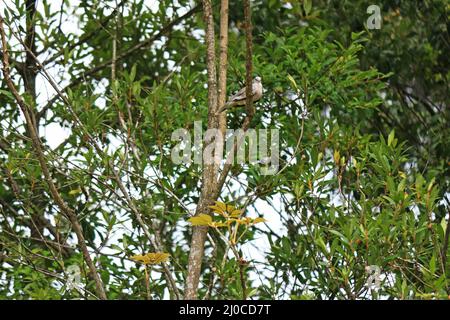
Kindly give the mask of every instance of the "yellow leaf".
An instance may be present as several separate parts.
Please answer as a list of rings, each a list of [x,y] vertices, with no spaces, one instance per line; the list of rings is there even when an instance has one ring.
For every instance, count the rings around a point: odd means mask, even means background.
[[[215,205],[211,206],[208,207],[213,210],[215,212],[222,212],[222,209],[219,207]]]
[[[267,220],[261,217],[257,217],[259,218],[255,218],[253,221],[253,225],[254,224],[262,222],[266,222]]]
[[[197,216],[191,217],[188,221],[194,226],[207,226],[211,224],[212,222],[212,217],[206,214],[200,214]]]
[[[226,207],[226,211],[229,213],[233,212],[235,209],[235,207],[231,205],[227,205]]]
[[[333,158],[334,157],[335,164],[338,165],[340,164],[340,152],[337,150],[335,150],[334,154]]]
[[[247,217],[243,217],[245,218],[239,219],[234,220],[239,224],[253,225],[257,223],[263,222],[267,221],[264,218],[260,217],[254,219]]]
[[[232,211],[230,215],[232,217],[238,217],[242,215],[243,211],[243,210],[236,209]]]
[[[144,255],[136,255],[131,257],[131,259],[142,263],[146,265],[151,264],[157,264],[162,263],[167,261],[170,256],[168,253],[158,252],[154,253],[148,253]]]
[[[238,222],[238,220],[234,219],[230,218],[232,219],[228,219],[226,222],[227,225],[230,225],[234,222]]]
[[[76,189],[69,191],[69,195],[75,195],[81,193],[81,189],[77,188],[79,189]]]
[[[251,223],[252,219],[248,217],[245,217],[241,219],[236,219],[236,222],[239,224],[247,224],[247,225]]]
[[[216,205],[214,206],[209,206],[213,211],[213,212],[221,215],[225,217],[227,217],[228,216],[224,210],[222,210],[222,208]]]
[[[133,260],[134,260],[138,262],[143,262],[144,264],[145,259],[143,255],[136,255],[131,257],[129,257]]]
[[[216,206],[219,206],[217,207],[221,208],[222,211],[226,211],[226,204],[222,202],[218,201],[215,202]]]
[[[227,225],[227,223],[221,222],[212,222],[211,224],[210,222],[210,226],[215,228],[222,227],[226,227]]]
[[[150,254],[149,259],[151,262],[149,263],[158,264],[164,262],[166,262],[170,256],[168,253],[157,252],[157,253]]]

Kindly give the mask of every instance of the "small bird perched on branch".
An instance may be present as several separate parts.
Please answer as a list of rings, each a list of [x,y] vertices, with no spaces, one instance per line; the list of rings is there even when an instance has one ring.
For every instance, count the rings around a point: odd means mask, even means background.
[[[241,106],[246,104],[246,87],[242,87],[238,92],[231,96],[230,96],[228,100],[218,112],[218,115],[227,109],[228,109],[235,106]],[[263,89],[261,79],[258,75],[257,77],[255,77],[252,83],[252,90],[253,102],[257,101],[258,100],[262,97]]]

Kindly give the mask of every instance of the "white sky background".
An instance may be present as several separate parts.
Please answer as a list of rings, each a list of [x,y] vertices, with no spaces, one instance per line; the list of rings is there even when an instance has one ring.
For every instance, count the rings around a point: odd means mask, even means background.
[[[286,233],[286,230],[282,224],[278,213],[270,206],[265,201],[257,200],[255,204],[256,209],[250,208],[248,211],[248,216],[254,217],[263,215],[270,225],[271,229],[281,235]],[[265,252],[270,250],[270,246],[266,237],[257,234],[255,240],[247,243],[242,247],[245,260],[265,261]],[[53,123],[40,128],[41,135],[45,137],[47,145],[53,149],[63,142],[70,134],[70,130],[57,123]],[[40,109],[57,93],[40,73],[36,80],[37,102]],[[82,34],[79,22],[78,15],[82,14],[82,9],[78,10],[75,9],[75,15],[63,15],[61,27],[62,31],[66,34],[73,34],[77,36]],[[69,82],[68,70],[60,65],[52,65],[46,70],[58,85],[60,89],[64,88]],[[116,232],[109,244],[113,243],[122,237],[123,233],[131,234],[131,221],[125,224],[123,229]],[[144,0],[144,4],[154,13],[158,11],[159,7],[159,2],[154,0]],[[5,5],[11,9],[15,8],[14,0],[6,0],[0,3],[0,12],[4,13]],[[62,1],[48,1],[51,5],[51,12],[59,12]],[[272,203],[282,212],[281,201],[275,196]],[[40,61],[43,61],[54,53],[50,50],[39,57]],[[70,4],[73,10],[80,4],[80,0],[71,0]],[[260,280],[257,274],[252,274],[251,278],[257,286]],[[102,96],[95,103],[104,106],[106,102]],[[122,143],[116,139],[112,139],[112,143],[113,147],[117,147]],[[93,93],[100,93],[104,92],[105,87],[99,86]],[[194,36],[201,38],[204,34],[203,30],[198,30]],[[38,1],[38,11],[44,12],[42,1]],[[104,253],[112,254],[117,253],[117,251],[103,249]],[[88,65],[91,61],[88,55],[83,62]],[[24,19],[21,21],[17,21],[16,24],[26,25]],[[234,182],[233,190],[237,190],[239,185]],[[189,9],[185,8],[177,13],[182,14]],[[19,42],[13,40],[10,45],[14,45]],[[128,266],[135,265],[131,262],[127,262]],[[154,177],[154,173],[149,172],[149,175]],[[161,45],[164,43],[164,39],[158,44]],[[173,12],[168,12],[168,15],[173,15]],[[104,14],[109,14],[106,9]],[[191,210],[195,210],[194,205]],[[169,298],[166,293],[165,298]],[[104,86],[109,84],[103,83]],[[232,257],[231,251],[229,254]]]

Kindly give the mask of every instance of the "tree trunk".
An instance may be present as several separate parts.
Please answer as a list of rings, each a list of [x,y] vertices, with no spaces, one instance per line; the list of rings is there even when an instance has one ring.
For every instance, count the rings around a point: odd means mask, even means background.
[[[212,6],[210,0],[203,0],[204,17],[206,28],[207,63],[208,81],[208,129],[213,128],[217,128],[217,118],[215,114],[217,106],[217,80],[215,62],[216,58],[215,51],[215,41],[214,24]],[[185,289],[185,299],[197,299],[197,290],[199,281],[204,250],[204,246],[208,230],[208,228],[203,226],[194,226],[191,242],[191,246],[188,264],[188,270]],[[213,203],[213,196],[215,192],[216,180],[217,173],[215,164],[206,164],[203,166],[202,187],[201,194],[195,214],[206,213],[210,212],[208,206]]]

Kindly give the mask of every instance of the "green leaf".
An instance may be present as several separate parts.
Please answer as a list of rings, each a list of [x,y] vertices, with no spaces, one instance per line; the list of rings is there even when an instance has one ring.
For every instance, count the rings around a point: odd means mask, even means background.
[[[389,135],[388,138],[388,146],[391,146],[395,136],[395,130],[392,130]]]
[[[293,78],[289,73],[287,77],[288,79],[291,83],[291,85],[295,88],[298,93],[298,90],[299,92],[298,87],[294,78]]]
[[[69,190],[69,195],[76,195],[82,192],[83,191],[79,188],[75,189],[74,189],[70,191]]]
[[[436,270],[436,257],[437,256],[433,255],[429,263],[429,270],[432,276],[433,274],[434,276],[434,274]]]
[[[129,76],[129,80],[130,82],[134,82],[134,81],[136,74],[136,63],[132,68]]]
[[[445,232],[447,228],[447,222],[445,217],[443,217],[440,224],[442,228],[443,232]]]
[[[7,96],[8,98],[13,99],[14,99],[14,97],[12,93],[6,90],[0,89],[0,94],[3,94]]]
[[[304,0],[303,5],[305,12],[306,15],[309,15],[310,11],[311,13],[312,5],[312,0]]]

